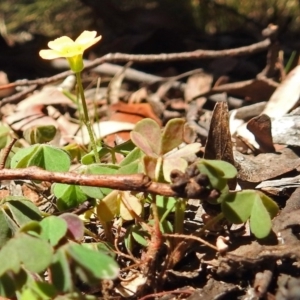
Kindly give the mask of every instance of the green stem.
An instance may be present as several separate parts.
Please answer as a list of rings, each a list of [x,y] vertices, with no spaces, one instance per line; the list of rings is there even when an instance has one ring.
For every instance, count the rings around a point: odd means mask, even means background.
[[[183,227],[185,214],[186,204],[186,200],[184,199],[180,199],[180,197],[177,201],[175,209],[175,217],[174,232],[177,233],[183,233]]]
[[[90,121],[86,102],[83,87],[81,78],[81,74],[79,71],[77,74],[76,72],[76,76],[78,87],[79,93],[80,93],[83,111],[83,121],[87,128],[91,143],[95,158],[96,162],[96,163],[100,163],[100,160],[99,155],[97,149],[97,147],[94,136]]]

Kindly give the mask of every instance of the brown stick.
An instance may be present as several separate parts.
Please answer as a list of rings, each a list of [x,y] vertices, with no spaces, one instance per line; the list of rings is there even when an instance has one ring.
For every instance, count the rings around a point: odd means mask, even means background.
[[[67,172],[63,173],[57,172],[50,172],[37,167],[28,167],[30,168],[16,169],[4,169],[0,170],[0,180],[16,180],[16,179],[45,181],[75,185],[103,187],[120,190],[127,190],[144,192],[158,194],[166,196],[171,196],[175,197],[179,195],[171,189],[170,185],[162,183],[152,182],[150,178],[144,174],[122,175],[86,175]]]
[[[162,62],[183,60],[204,59],[209,59],[222,57],[229,56],[239,56],[252,54],[266,49],[270,46],[271,42],[269,38],[251,45],[232,49],[218,50],[197,50],[189,52],[175,53],[168,53],[144,55],[137,54],[137,55],[132,54],[116,53],[110,53],[98,58],[86,65],[84,70],[88,70],[93,68],[103,63],[108,62],[125,62],[130,61],[136,63],[145,63]],[[59,74],[46,78],[42,78],[35,80],[19,80],[15,82],[5,86],[5,88],[18,86],[31,85],[43,85],[51,83],[62,79],[72,74],[72,71],[66,71]],[[2,102],[8,102],[8,98],[3,98]]]

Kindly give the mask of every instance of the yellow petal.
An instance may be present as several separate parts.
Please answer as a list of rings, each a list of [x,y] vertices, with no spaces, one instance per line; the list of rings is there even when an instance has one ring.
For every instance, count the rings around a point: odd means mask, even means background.
[[[83,45],[82,46],[83,49],[85,50],[98,42],[102,37],[103,36],[100,36],[96,38],[91,41],[90,42]]]
[[[75,44],[75,42],[70,38],[66,36],[61,36],[63,37],[58,38],[53,41],[50,41],[48,44],[49,48],[57,51],[61,51],[64,47],[68,45],[71,46]]]
[[[58,52],[54,50],[40,50],[39,55],[44,59],[53,59],[63,57],[60,52]]]
[[[83,31],[75,41],[75,43],[78,43],[83,44],[88,43],[96,37],[97,33],[96,31]]]
[[[75,41],[75,43],[81,45],[83,50],[83,51],[87,49],[98,42],[101,38],[101,36],[95,37],[97,33],[96,31],[84,31]]]
[[[83,68],[83,62],[79,63],[79,57],[82,61],[82,56],[85,50],[93,45],[98,42],[101,38],[101,36],[96,37],[97,33],[96,31],[85,31],[74,41],[70,38],[66,36],[61,37],[49,42],[48,45],[51,50],[40,50],[40,56],[45,59],[52,59],[60,57],[64,57],[68,59],[71,64],[71,68],[75,73],[77,69],[78,70]],[[71,59],[74,57],[74,60]],[[76,64],[76,68],[74,67]]]

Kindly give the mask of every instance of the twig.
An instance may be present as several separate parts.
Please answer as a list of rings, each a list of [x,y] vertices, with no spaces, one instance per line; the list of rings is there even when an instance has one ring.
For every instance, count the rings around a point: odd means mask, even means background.
[[[209,247],[218,252],[218,248],[212,244],[199,237],[191,235],[175,234],[168,234],[164,233],[163,236],[166,237],[175,238],[179,238],[185,240],[193,240],[197,241],[202,244]]]
[[[160,183],[151,181],[149,177],[144,174],[122,175],[96,175],[80,174],[68,172],[63,173],[57,172],[50,172],[37,167],[28,167],[30,168],[16,169],[6,169],[0,170],[0,180],[35,180],[61,183],[65,184],[86,186],[103,187],[120,190],[127,190],[151,193],[174,197],[182,196],[172,190],[169,184]]]
[[[151,298],[155,298],[157,297],[166,295],[171,294],[187,294],[191,295],[196,291],[185,289],[187,290],[181,290],[167,291],[156,293],[150,294],[143,297],[138,300],[145,300]]]
[[[209,59],[230,56],[239,56],[252,54],[266,49],[270,46],[271,42],[269,38],[251,45],[237,48],[221,50],[197,50],[189,52],[175,53],[168,53],[144,55],[137,54],[139,55],[120,53],[110,53],[96,59],[85,66],[84,70],[88,70],[106,62],[126,62],[130,61],[136,63],[145,63],[162,62],[183,60],[204,59]],[[62,79],[72,74],[72,71],[66,71],[59,74],[46,78],[42,78],[35,80],[19,80],[9,85],[10,88],[18,86],[35,85],[39,86],[51,83]],[[7,103],[11,97],[3,98],[4,103]],[[13,96],[17,96],[18,94]]]
[[[3,149],[2,154],[0,160],[0,170],[4,169],[6,162],[6,161],[13,146],[15,144],[17,140],[16,138],[13,138],[9,144]]]
[[[148,232],[151,234],[151,238],[145,255],[145,264],[144,273],[147,274],[148,279],[146,283],[150,286],[154,286],[155,288],[153,289],[157,290],[157,284],[158,284],[157,280],[157,276],[155,276],[156,270],[157,272],[156,266],[157,258],[160,250],[163,243],[163,239],[161,230],[160,229],[160,223],[157,205],[156,202],[156,195],[152,193],[151,198],[152,202],[151,204],[152,208],[153,220],[154,222],[152,232]]]
[[[3,98],[0,102],[0,106],[3,106],[4,104],[17,102],[18,101],[24,97],[28,94],[34,91],[38,86],[37,84],[33,84],[27,88],[11,96]],[[18,84],[14,83],[13,83],[10,85],[18,86]],[[0,89],[1,91],[1,86]]]

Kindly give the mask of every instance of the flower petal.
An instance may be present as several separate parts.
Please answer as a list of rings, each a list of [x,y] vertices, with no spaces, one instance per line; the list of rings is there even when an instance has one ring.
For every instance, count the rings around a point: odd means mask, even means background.
[[[57,51],[61,51],[66,45],[72,45],[76,43],[70,38],[66,36],[61,36],[63,37],[58,38],[53,41],[50,41],[48,44],[49,48]]]
[[[63,57],[61,53],[57,51],[53,50],[40,50],[39,55],[44,59],[53,59]]]
[[[40,50],[40,56],[45,59],[52,59],[60,57],[64,57],[68,59],[73,59],[80,60],[79,58],[80,56],[82,61],[82,56],[85,50],[98,42],[101,38],[101,36],[96,37],[97,33],[96,31],[83,31],[75,41],[70,38],[66,36],[61,37],[49,42],[48,45],[51,50]],[[80,68],[76,68],[76,70],[83,67],[81,62]],[[76,65],[77,67],[77,62]]]
[[[83,31],[77,38],[75,41],[75,43],[77,43],[84,44],[89,42],[95,38],[97,34],[97,32],[95,31]]]
[[[83,51],[95,44],[100,40],[101,40],[102,36],[98,36],[98,37],[92,40],[91,41],[84,44],[82,44],[82,47]]]

